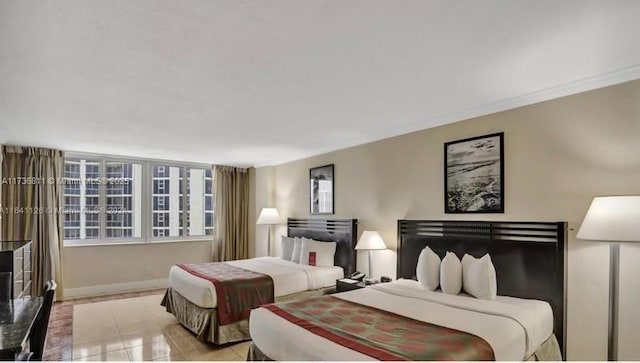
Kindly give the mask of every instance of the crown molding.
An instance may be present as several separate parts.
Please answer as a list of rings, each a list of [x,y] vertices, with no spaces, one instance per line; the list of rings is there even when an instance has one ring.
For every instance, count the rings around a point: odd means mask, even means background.
[[[264,167],[280,165],[352,147],[366,144],[410,133],[487,115],[564,97],[598,89],[635,80],[640,79],[640,64],[627,68],[594,76],[514,97],[456,112],[405,125],[394,125],[392,129],[387,129],[377,133],[377,135],[365,142],[348,142],[336,147],[323,148],[289,160],[259,164],[254,167]]]

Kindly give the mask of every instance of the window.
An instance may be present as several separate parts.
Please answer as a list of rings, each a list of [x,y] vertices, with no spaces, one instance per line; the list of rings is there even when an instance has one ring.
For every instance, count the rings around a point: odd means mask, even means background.
[[[78,158],[69,158],[65,159],[64,229],[65,233],[65,240],[94,240],[139,239],[142,235],[141,209],[142,195],[140,191],[142,179],[142,163],[106,159]]]
[[[183,166],[161,165],[151,165],[153,195],[152,193],[152,237],[172,237],[213,235],[213,206],[212,183],[212,173],[210,169]]]
[[[214,227],[214,211],[213,186],[212,169],[207,169],[204,176],[205,186],[204,194],[205,204],[204,212],[205,214],[205,223],[204,227],[205,231],[205,235],[213,235]]]
[[[183,213],[182,202],[182,197],[179,186],[183,179],[184,168],[177,166],[152,165],[153,204],[151,208],[153,237],[179,237],[184,235],[180,222]]]
[[[71,155],[65,159],[64,212],[64,231],[65,241],[97,243],[115,241],[141,241],[158,239],[193,238],[214,235],[214,201],[212,189],[212,172],[210,168],[171,163],[161,164],[107,157],[103,158]]]
[[[95,175],[99,172],[100,162],[95,160],[66,158],[64,168],[64,207],[63,212],[64,234],[66,240],[83,239],[94,239],[99,238],[99,230],[96,231],[96,220],[100,217],[93,214],[99,213],[97,202],[100,193],[94,182]]]

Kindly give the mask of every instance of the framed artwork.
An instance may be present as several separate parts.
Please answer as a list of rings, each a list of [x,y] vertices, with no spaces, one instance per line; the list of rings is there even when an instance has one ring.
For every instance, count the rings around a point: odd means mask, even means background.
[[[445,213],[504,213],[504,163],[503,146],[504,132],[492,134],[444,143],[445,162],[444,169],[445,181]]]
[[[334,164],[327,165],[313,168],[310,169],[309,177],[310,181],[310,210],[311,214],[334,214]]]

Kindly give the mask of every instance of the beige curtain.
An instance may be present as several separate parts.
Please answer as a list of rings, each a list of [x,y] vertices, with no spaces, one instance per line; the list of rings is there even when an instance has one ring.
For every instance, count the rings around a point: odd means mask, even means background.
[[[213,261],[223,261],[245,259],[249,257],[249,245],[248,241],[249,225],[249,174],[247,169],[224,166],[214,166],[214,187],[215,209],[215,234],[213,250]]]
[[[53,278],[59,287],[57,295],[60,299],[62,292],[62,271],[61,254],[63,239],[62,219],[60,214],[63,189],[61,182],[63,178],[64,155],[62,151],[50,149],[14,146],[2,146],[2,175],[4,183],[1,198],[3,209],[3,219],[1,235],[3,240],[24,240],[29,239],[33,240],[32,291],[33,295],[41,295],[46,281]]]

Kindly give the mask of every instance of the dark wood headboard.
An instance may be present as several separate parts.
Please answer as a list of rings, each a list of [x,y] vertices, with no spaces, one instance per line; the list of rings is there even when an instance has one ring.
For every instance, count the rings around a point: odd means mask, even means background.
[[[551,305],[554,316],[554,332],[559,343],[562,354],[566,359],[566,298],[567,222],[496,222],[474,221],[398,220],[397,278],[415,279],[417,260],[422,249],[428,246],[442,258],[447,251],[454,252],[460,259],[466,253],[478,258],[489,252],[496,270],[498,295],[547,301]]]
[[[334,259],[334,265],[343,267],[346,277],[355,272],[356,258],[356,254],[354,249],[357,241],[357,219],[314,219],[288,218],[287,223],[287,233],[289,237],[305,237],[319,241],[336,242],[337,244]]]

